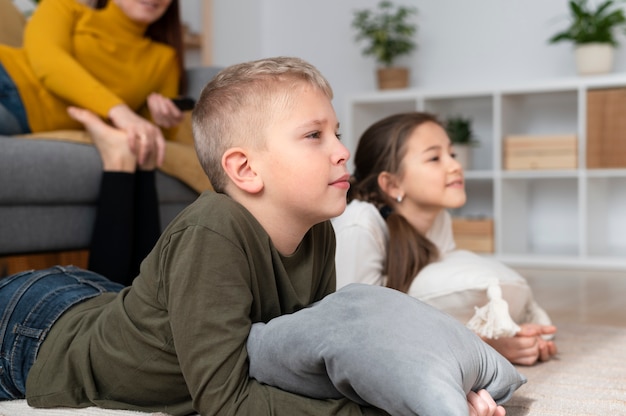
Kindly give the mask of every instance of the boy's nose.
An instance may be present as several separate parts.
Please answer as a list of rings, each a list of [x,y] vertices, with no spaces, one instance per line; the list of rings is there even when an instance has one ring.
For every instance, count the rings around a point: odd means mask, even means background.
[[[350,152],[347,148],[341,141],[337,140],[337,146],[338,146],[335,152],[333,153],[335,154],[337,159],[336,162],[339,163],[346,163],[350,156]]]

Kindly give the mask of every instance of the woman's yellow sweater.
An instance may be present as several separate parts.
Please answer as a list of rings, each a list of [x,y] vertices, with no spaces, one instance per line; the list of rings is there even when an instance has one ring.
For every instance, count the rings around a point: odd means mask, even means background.
[[[172,99],[178,94],[179,73],[175,50],[167,45],[155,42],[144,36],[147,25],[133,22],[111,0],[104,9],[95,10],[74,0],[43,0],[37,8],[25,30],[23,48],[16,48],[0,45],[0,61],[17,86],[24,104],[31,131],[36,132],[64,129],[79,129],[83,126],[69,117],[66,111],[68,104],[86,108],[105,118],[112,107],[124,103],[145,117],[150,117],[145,105],[147,96],[154,91]]]

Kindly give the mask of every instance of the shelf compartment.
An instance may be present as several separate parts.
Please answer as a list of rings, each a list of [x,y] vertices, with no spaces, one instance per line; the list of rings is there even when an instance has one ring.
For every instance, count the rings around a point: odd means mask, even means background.
[[[461,116],[472,120],[472,125],[476,140],[478,145],[470,147],[471,170],[486,170],[493,169],[493,158],[494,128],[493,95],[477,95],[479,96],[431,97],[426,97],[424,101],[424,110],[437,115],[443,123],[449,117]]]
[[[588,209],[587,222],[588,245],[587,250],[589,256],[614,257],[626,258],[626,209],[626,177],[602,178],[588,178],[587,187],[587,205]]]
[[[578,178],[552,178],[526,178],[502,179],[501,246],[501,254],[506,255],[569,256],[579,256],[580,239],[578,189]]]
[[[578,92],[576,88],[570,90],[527,93],[503,94],[502,99],[502,133],[503,137],[511,135],[578,134]]]

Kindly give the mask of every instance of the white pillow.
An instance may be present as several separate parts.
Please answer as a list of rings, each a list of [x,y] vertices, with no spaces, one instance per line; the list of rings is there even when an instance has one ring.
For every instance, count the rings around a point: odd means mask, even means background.
[[[457,250],[443,255],[441,260],[430,264],[420,271],[409,290],[409,294],[451,315],[463,323],[468,324],[478,313],[477,308],[484,307],[489,304],[488,288],[493,298],[500,296],[508,305],[508,316],[516,324],[528,323],[551,324],[549,317],[534,301],[531,289],[525,279],[515,271],[498,261],[481,256],[469,251]],[[500,336],[510,336],[514,334],[496,329],[492,336],[481,332],[481,335],[496,338]]]

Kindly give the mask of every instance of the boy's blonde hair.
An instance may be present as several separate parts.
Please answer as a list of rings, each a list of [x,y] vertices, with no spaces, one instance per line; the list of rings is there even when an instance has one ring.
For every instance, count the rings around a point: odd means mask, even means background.
[[[233,65],[223,70],[211,81],[204,88],[192,114],[192,122],[195,145],[200,162],[215,191],[224,192],[228,179],[221,165],[221,158],[228,149],[235,146],[252,146],[260,149],[265,145],[267,125],[289,109],[297,92],[304,86],[308,85],[318,89],[332,100],[333,94],[329,83],[315,67],[300,58],[288,57],[274,57]]]

